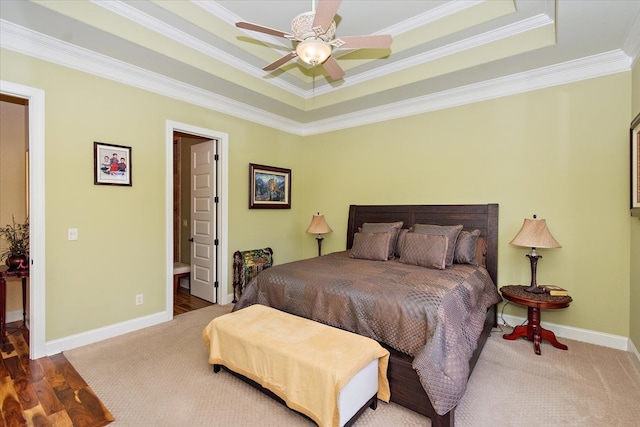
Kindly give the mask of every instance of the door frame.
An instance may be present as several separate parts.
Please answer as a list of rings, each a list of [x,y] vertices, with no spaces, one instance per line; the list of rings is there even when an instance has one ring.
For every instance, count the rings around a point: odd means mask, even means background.
[[[175,121],[167,120],[166,125],[166,175],[165,187],[166,267],[166,289],[167,313],[173,313],[173,136],[174,132],[179,132],[199,136],[218,141],[219,151],[219,160],[216,167],[212,172],[216,177],[219,201],[217,205],[217,224],[219,244],[217,250],[217,264],[218,277],[217,302],[222,305],[231,302],[232,296],[228,291],[228,264],[229,260],[228,253],[228,157],[228,134],[221,132]]]
[[[45,304],[45,161],[45,94],[44,90],[6,81],[0,79],[0,92],[7,95],[28,100],[29,182],[29,190],[30,249],[29,306],[30,338],[29,349],[29,358],[33,360],[45,356],[45,325],[46,321]]]

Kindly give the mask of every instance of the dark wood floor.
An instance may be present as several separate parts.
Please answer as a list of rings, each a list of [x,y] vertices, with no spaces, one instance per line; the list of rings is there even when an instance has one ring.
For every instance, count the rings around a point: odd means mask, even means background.
[[[8,334],[6,342],[2,347],[0,369],[0,401],[2,412],[0,419],[0,427],[28,426],[83,427],[97,427],[106,425],[115,420],[113,416],[64,356],[60,354],[29,361],[29,333],[21,321],[8,324],[7,329]],[[211,303],[190,295],[188,290],[180,288],[174,300],[174,316],[211,305]]]
[[[179,286],[177,294],[174,298],[174,316],[202,308],[212,305],[210,302],[204,300],[197,297],[192,296],[187,289],[180,287]]]

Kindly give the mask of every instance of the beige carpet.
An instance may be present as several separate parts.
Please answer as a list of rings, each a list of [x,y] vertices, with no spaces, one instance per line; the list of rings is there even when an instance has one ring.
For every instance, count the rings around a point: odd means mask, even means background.
[[[225,372],[213,375],[201,337],[202,328],[214,317],[226,313],[232,308],[228,305],[210,307],[178,316],[170,322],[66,352],[66,356],[115,417],[114,426],[313,426],[311,422]],[[456,426],[611,426],[638,426],[640,418],[640,368],[636,359],[630,353],[564,339],[559,340],[569,346],[569,351],[557,350],[544,341],[541,356],[535,356],[531,343],[524,340],[510,341],[502,340],[502,332],[496,331],[489,339],[469,383],[467,391],[456,412]],[[379,403],[377,411],[367,409],[355,426],[429,426],[428,419],[394,404]]]

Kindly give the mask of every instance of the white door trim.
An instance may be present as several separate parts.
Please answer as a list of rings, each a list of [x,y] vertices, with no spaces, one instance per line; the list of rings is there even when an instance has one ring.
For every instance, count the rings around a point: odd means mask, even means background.
[[[0,93],[28,100],[29,134],[29,185],[30,255],[31,260],[29,284],[30,288],[29,296],[30,332],[29,355],[30,359],[35,359],[45,356],[45,231],[45,92],[40,89],[0,80]]]
[[[219,198],[217,220],[219,245],[218,249],[217,266],[219,284],[217,302],[222,305],[231,302],[233,296],[228,293],[228,203],[228,163],[229,141],[228,134],[175,121],[167,120],[166,125],[166,176],[165,185],[166,263],[166,311],[169,318],[173,317],[173,135],[175,131],[199,136],[220,141],[220,157],[217,170],[217,182]]]

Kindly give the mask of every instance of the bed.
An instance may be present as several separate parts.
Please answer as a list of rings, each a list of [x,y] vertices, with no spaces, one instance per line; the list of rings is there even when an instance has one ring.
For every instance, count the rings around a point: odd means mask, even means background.
[[[323,256],[275,266],[261,273],[248,284],[242,297],[234,307],[234,311],[258,303],[376,339],[391,352],[388,370],[392,401],[431,418],[432,426],[453,426],[455,408],[466,388],[466,383],[492,327],[497,323],[496,305],[501,299],[497,292],[498,204],[478,205],[351,205],[349,209],[346,250]],[[467,235],[477,236],[478,248],[486,248],[473,259],[481,263],[454,263],[442,269],[408,264],[405,255],[388,260],[354,259],[351,255],[362,250],[365,237],[371,242],[383,239],[382,233],[392,242],[394,232],[379,233],[370,226],[402,222],[401,228],[414,233],[397,233],[396,238],[404,241],[403,247],[408,247],[408,242],[423,241],[426,237],[418,235],[422,224],[439,225],[449,230],[460,224]],[[429,241],[447,248],[444,236],[431,236]],[[389,245],[398,248],[397,242]]]

